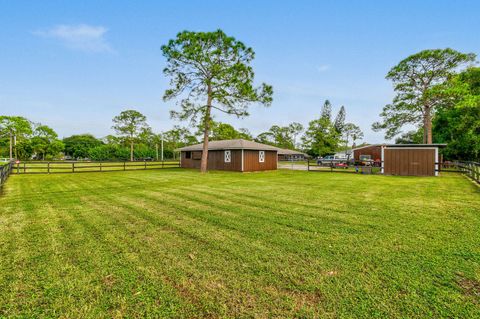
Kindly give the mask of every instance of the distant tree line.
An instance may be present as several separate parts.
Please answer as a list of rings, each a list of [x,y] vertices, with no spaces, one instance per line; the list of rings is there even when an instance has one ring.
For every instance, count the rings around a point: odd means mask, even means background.
[[[60,139],[53,129],[45,125],[34,123],[23,117],[7,116],[0,116],[0,157],[9,157],[10,134],[16,138],[13,147],[13,157],[22,160],[48,160],[65,158],[78,160],[85,159],[101,161],[112,160],[140,160],[161,158],[161,145],[163,140],[163,159],[177,159],[178,155],[175,150],[181,147],[201,142],[204,129],[202,123],[193,127],[183,127],[176,125],[172,129],[156,134],[147,123],[146,116],[135,110],[125,110],[113,119],[113,129],[116,134],[98,138],[90,134],[74,135]],[[306,130],[302,124],[294,122],[285,126],[273,125],[270,129],[255,136],[245,128],[236,128],[230,124],[211,120],[209,124],[208,134],[209,140],[242,139],[251,140],[283,148],[300,150],[314,156],[327,155],[350,146],[349,142],[353,143],[362,138],[363,134],[358,126],[352,123],[345,123],[345,107],[341,107],[336,117],[332,118],[332,107],[328,99],[322,107],[319,118],[310,122]]]

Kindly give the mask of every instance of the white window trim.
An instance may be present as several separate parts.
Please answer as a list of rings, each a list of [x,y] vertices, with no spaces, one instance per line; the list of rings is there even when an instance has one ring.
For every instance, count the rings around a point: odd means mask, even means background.
[[[260,163],[264,163],[265,161],[265,151],[259,151],[259,161]]]
[[[225,150],[224,153],[224,162],[227,163],[231,163],[231,150]]]

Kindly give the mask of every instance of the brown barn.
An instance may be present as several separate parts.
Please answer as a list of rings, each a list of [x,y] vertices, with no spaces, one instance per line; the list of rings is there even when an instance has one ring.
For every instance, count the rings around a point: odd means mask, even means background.
[[[356,163],[368,162],[376,164],[381,167],[381,172],[387,175],[433,176],[438,176],[438,169],[441,158],[439,154],[439,148],[444,147],[446,144],[374,144],[353,149],[354,159]]]
[[[244,172],[271,170],[277,170],[277,154],[278,150],[276,147],[242,139],[210,141],[208,145],[208,169],[217,170],[226,170]],[[184,147],[177,150],[181,152],[181,168],[200,168],[201,159],[203,147],[203,143]]]
[[[369,145],[356,148],[353,149],[353,158],[355,162],[362,162],[371,161],[376,162],[374,161],[380,162],[381,160],[381,149],[383,145],[381,144],[371,144],[373,145]]]

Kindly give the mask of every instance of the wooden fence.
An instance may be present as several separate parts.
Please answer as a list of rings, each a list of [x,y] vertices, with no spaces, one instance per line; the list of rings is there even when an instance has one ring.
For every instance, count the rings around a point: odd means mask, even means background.
[[[480,163],[471,161],[455,161],[451,162],[445,162],[440,165],[439,171],[452,172],[459,172],[464,174],[471,179],[476,182],[480,184]]]
[[[0,165],[0,189],[2,188],[12,171],[14,163],[15,162],[9,162],[3,165]]]
[[[126,171],[139,170],[148,170],[157,169],[176,168],[180,168],[180,163],[176,161],[157,161],[109,162],[103,162],[97,161],[93,162],[65,161],[29,161],[25,162],[14,163],[12,169],[12,174],[45,174],[68,173],[99,172]]]
[[[325,165],[319,165],[315,162],[307,161],[307,171],[328,172],[357,173],[368,174],[377,174],[381,173],[381,168],[377,166],[364,166],[354,165],[351,163],[347,163],[340,165],[341,161],[329,163]],[[449,162],[435,163],[439,167],[434,171],[443,172],[455,172],[464,174],[476,182],[480,184],[480,163],[469,161],[447,161]]]
[[[328,172],[349,173],[372,174],[381,174],[381,167],[374,165],[356,165],[353,163],[340,160],[334,160],[328,163],[323,164],[319,164],[315,161],[307,160],[307,170],[317,172]]]

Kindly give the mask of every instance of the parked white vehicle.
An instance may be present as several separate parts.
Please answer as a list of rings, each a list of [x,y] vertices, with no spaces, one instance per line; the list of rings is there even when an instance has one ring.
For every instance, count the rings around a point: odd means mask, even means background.
[[[323,165],[335,163],[335,164],[340,163],[344,163],[348,160],[347,156],[329,155],[317,159],[317,164],[319,165]]]

